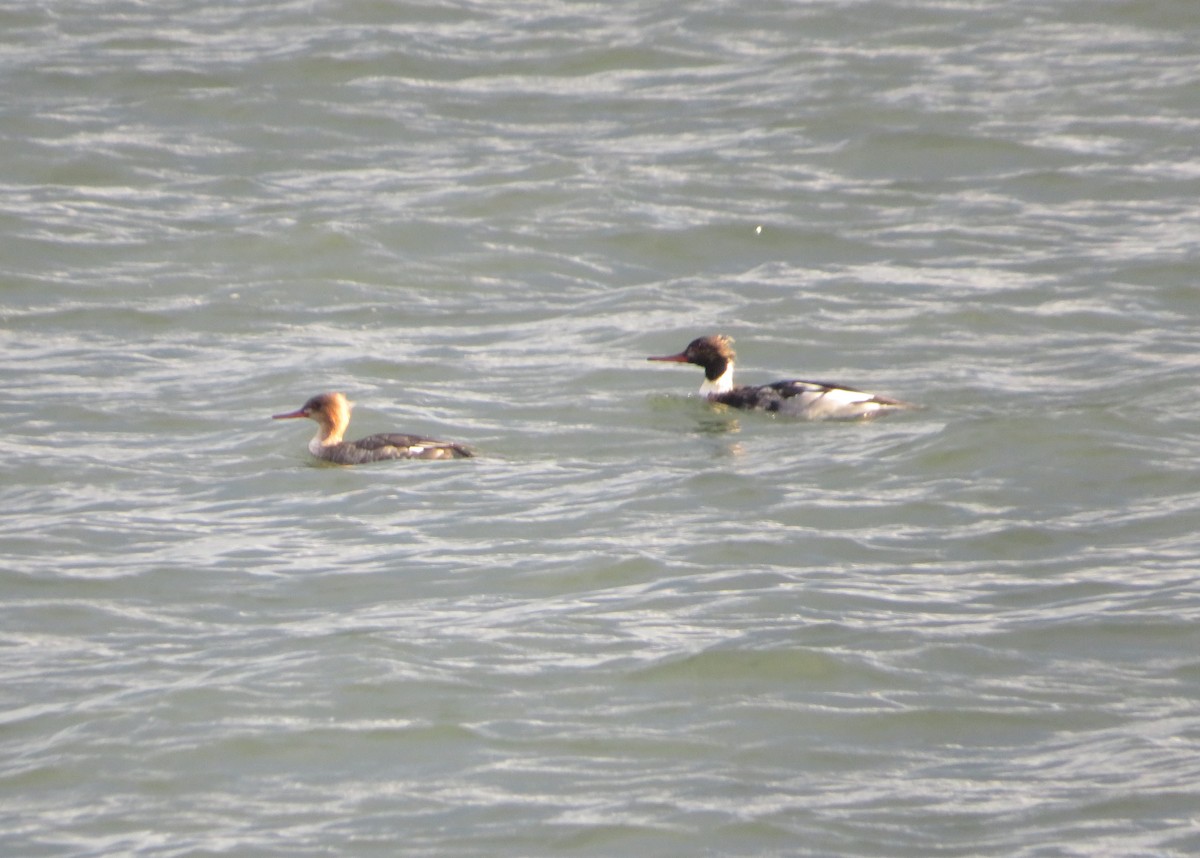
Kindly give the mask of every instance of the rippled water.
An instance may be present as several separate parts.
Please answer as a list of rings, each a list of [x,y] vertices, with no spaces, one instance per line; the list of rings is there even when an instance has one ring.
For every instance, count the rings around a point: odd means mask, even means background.
[[[0,850],[10,856],[391,855],[1186,855],[1200,851],[1197,324],[1200,313],[1200,13],[1189,3],[948,2],[588,3],[174,3],[0,3],[0,364],[4,371],[0,564]],[[715,410],[693,397],[701,371],[644,361],[715,330],[738,337],[740,379],[829,378],[923,403],[926,409],[865,425],[813,424]],[[351,435],[399,429],[471,443],[479,459],[348,468],[313,466],[304,448],[313,427],[267,419],[334,388],[358,401]]]

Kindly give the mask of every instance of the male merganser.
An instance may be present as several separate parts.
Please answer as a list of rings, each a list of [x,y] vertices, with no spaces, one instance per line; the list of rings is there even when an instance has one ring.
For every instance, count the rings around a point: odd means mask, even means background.
[[[699,392],[710,401],[737,408],[756,409],[814,420],[833,419],[868,419],[893,410],[917,407],[909,403],[861,391],[838,384],[796,380],[780,381],[760,386],[733,386],[733,376],[735,353],[732,348],[733,340],[723,334],[694,339],[683,352],[675,355],[651,357],[647,360],[697,364],[705,370],[705,380]]]
[[[349,424],[352,404],[342,393],[334,392],[312,396],[298,411],[273,415],[273,419],[309,418],[315,421],[320,427],[307,448],[318,459],[344,465],[360,464],[390,459],[442,459],[470,457],[474,455],[467,447],[459,444],[406,434],[374,434],[353,442],[341,440]]]

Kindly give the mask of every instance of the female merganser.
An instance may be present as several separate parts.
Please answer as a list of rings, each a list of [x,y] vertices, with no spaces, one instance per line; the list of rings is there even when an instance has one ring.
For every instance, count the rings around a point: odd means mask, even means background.
[[[647,360],[697,364],[705,370],[705,380],[699,392],[710,401],[737,408],[756,409],[814,420],[833,419],[868,419],[893,410],[917,407],[910,403],[853,389],[842,385],[798,380],[780,381],[760,386],[733,386],[733,376],[735,353],[732,348],[733,340],[723,334],[694,339],[683,352],[675,355],[651,357]]]
[[[312,455],[319,459],[342,465],[352,465],[391,459],[442,459],[470,457],[474,455],[468,448],[459,444],[406,434],[376,434],[351,442],[341,440],[349,424],[352,404],[342,393],[334,392],[313,396],[298,411],[273,415],[273,419],[309,418],[319,425],[317,433],[307,446]]]

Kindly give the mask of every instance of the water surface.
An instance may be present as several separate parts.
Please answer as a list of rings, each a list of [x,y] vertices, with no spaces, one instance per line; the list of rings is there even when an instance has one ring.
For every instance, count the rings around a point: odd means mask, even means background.
[[[769,2],[765,3],[175,3],[0,4],[0,360],[4,371],[0,551],[0,847],[10,856],[387,855],[1187,855],[1200,850],[1200,716],[1196,352],[1200,19],[1187,3]],[[644,361],[716,330],[738,338],[740,379],[829,378],[924,404],[926,409],[866,425],[814,424],[715,410],[694,397],[701,371]],[[398,430],[463,440],[481,452],[473,460],[331,469],[308,461],[309,426],[268,420],[322,390],[341,390],[358,403],[351,434]]]

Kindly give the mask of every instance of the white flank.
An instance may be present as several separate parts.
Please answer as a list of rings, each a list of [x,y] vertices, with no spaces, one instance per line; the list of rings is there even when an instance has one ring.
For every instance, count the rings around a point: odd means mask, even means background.
[[[869,401],[873,399],[873,394],[869,393],[838,388],[834,388],[822,393],[800,398],[806,400],[805,407],[806,415],[812,419],[840,419],[858,417],[874,413],[880,407],[875,403]]]
[[[834,388],[823,394],[825,399],[840,406],[851,405],[873,399],[874,394],[859,391],[855,391],[838,388]]]

